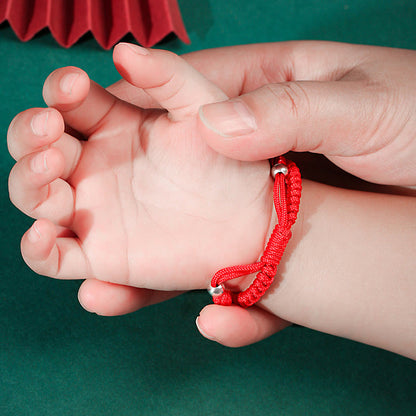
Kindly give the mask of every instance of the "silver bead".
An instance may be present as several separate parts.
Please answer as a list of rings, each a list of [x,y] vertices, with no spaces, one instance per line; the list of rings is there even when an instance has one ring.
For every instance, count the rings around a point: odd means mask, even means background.
[[[223,294],[224,290],[223,286],[221,285],[216,287],[209,286],[208,290],[207,288],[209,294],[212,296],[218,296],[222,294]]]
[[[271,175],[274,180],[277,175],[278,174],[282,174],[286,176],[288,173],[288,167],[285,165],[281,163],[276,163],[278,164],[273,165],[271,169]]]

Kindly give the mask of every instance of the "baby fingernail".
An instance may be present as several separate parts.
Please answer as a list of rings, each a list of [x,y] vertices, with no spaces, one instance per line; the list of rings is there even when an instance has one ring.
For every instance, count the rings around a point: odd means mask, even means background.
[[[33,133],[38,136],[43,136],[47,134],[47,125],[50,111],[43,111],[33,117],[31,121],[31,128]]]
[[[150,54],[148,50],[148,49],[142,47],[134,44],[126,43],[123,42],[119,44],[121,44],[126,46],[135,53],[140,55],[145,56]]]
[[[48,170],[47,157],[47,151],[43,151],[45,152],[40,153],[33,157],[30,163],[30,165],[32,172],[36,173],[40,173],[44,172]]]
[[[73,90],[74,85],[80,74],[78,73],[69,73],[62,78],[60,82],[60,88],[63,93],[70,95],[72,92],[72,88]]]
[[[27,236],[28,240],[32,243],[35,243],[39,241],[41,237],[41,235],[38,228],[36,223],[35,222],[29,230]]]
[[[257,124],[254,116],[249,108],[241,101],[226,101],[202,106],[199,111],[201,121],[210,129],[221,136],[230,138],[253,133],[257,128]]]

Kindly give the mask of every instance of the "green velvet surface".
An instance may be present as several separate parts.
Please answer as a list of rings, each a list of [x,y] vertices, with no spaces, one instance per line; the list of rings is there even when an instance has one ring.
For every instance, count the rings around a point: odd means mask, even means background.
[[[8,124],[16,113],[33,106],[42,106],[41,86],[48,73],[59,66],[74,65],[84,68],[98,83],[109,85],[119,78],[112,65],[111,52],[102,50],[90,35],[68,50],[59,47],[46,30],[27,43],[21,43],[6,23],[0,27],[0,245],[0,415],[232,415],[416,415],[416,366],[413,361],[381,350],[302,328],[290,328],[258,344],[240,349],[229,349],[203,339],[196,330],[194,321],[199,311],[210,299],[204,292],[191,293],[127,316],[108,318],[89,314],[79,306],[76,296],[79,282],[53,280],[37,276],[25,266],[19,251],[20,236],[32,222],[10,205],[7,190],[7,176],[13,162],[7,152],[6,135]],[[416,2],[412,0],[383,1],[371,0],[274,0],[180,0],[179,2],[192,43],[186,46],[171,36],[159,46],[179,53],[206,48],[245,43],[299,39],[321,39],[409,48],[416,47]]]

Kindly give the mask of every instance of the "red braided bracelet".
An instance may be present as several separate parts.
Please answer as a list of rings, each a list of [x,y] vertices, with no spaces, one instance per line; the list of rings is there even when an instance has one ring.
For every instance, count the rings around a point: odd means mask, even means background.
[[[271,285],[277,272],[277,268],[291,235],[291,227],[295,223],[299,207],[301,192],[301,178],[299,170],[294,162],[287,160],[283,157],[279,157],[276,164],[272,166],[271,172],[274,182],[273,198],[278,220],[262,256],[259,262],[251,264],[227,267],[216,272],[212,279],[208,292],[213,296],[214,303],[227,306],[234,303],[243,307],[250,307],[259,300]],[[244,291],[238,293],[225,289],[224,285],[226,281],[258,272],[256,277],[250,286]]]

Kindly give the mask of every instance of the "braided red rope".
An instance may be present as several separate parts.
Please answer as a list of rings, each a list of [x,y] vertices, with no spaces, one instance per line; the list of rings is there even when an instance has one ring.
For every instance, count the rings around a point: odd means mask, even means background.
[[[273,198],[278,220],[262,256],[259,262],[245,265],[227,267],[216,272],[212,279],[210,292],[213,296],[214,303],[222,305],[230,305],[234,303],[243,307],[247,307],[251,306],[261,298],[272,284],[277,271],[277,267],[282,257],[283,253],[292,234],[290,229],[296,220],[299,208],[301,193],[301,178],[299,170],[294,162],[287,160],[283,157],[279,157],[277,162],[280,166],[287,167],[287,174],[282,171],[276,174],[273,193]],[[251,285],[244,291],[236,293],[226,289],[223,286],[226,281],[258,272],[258,273]]]

